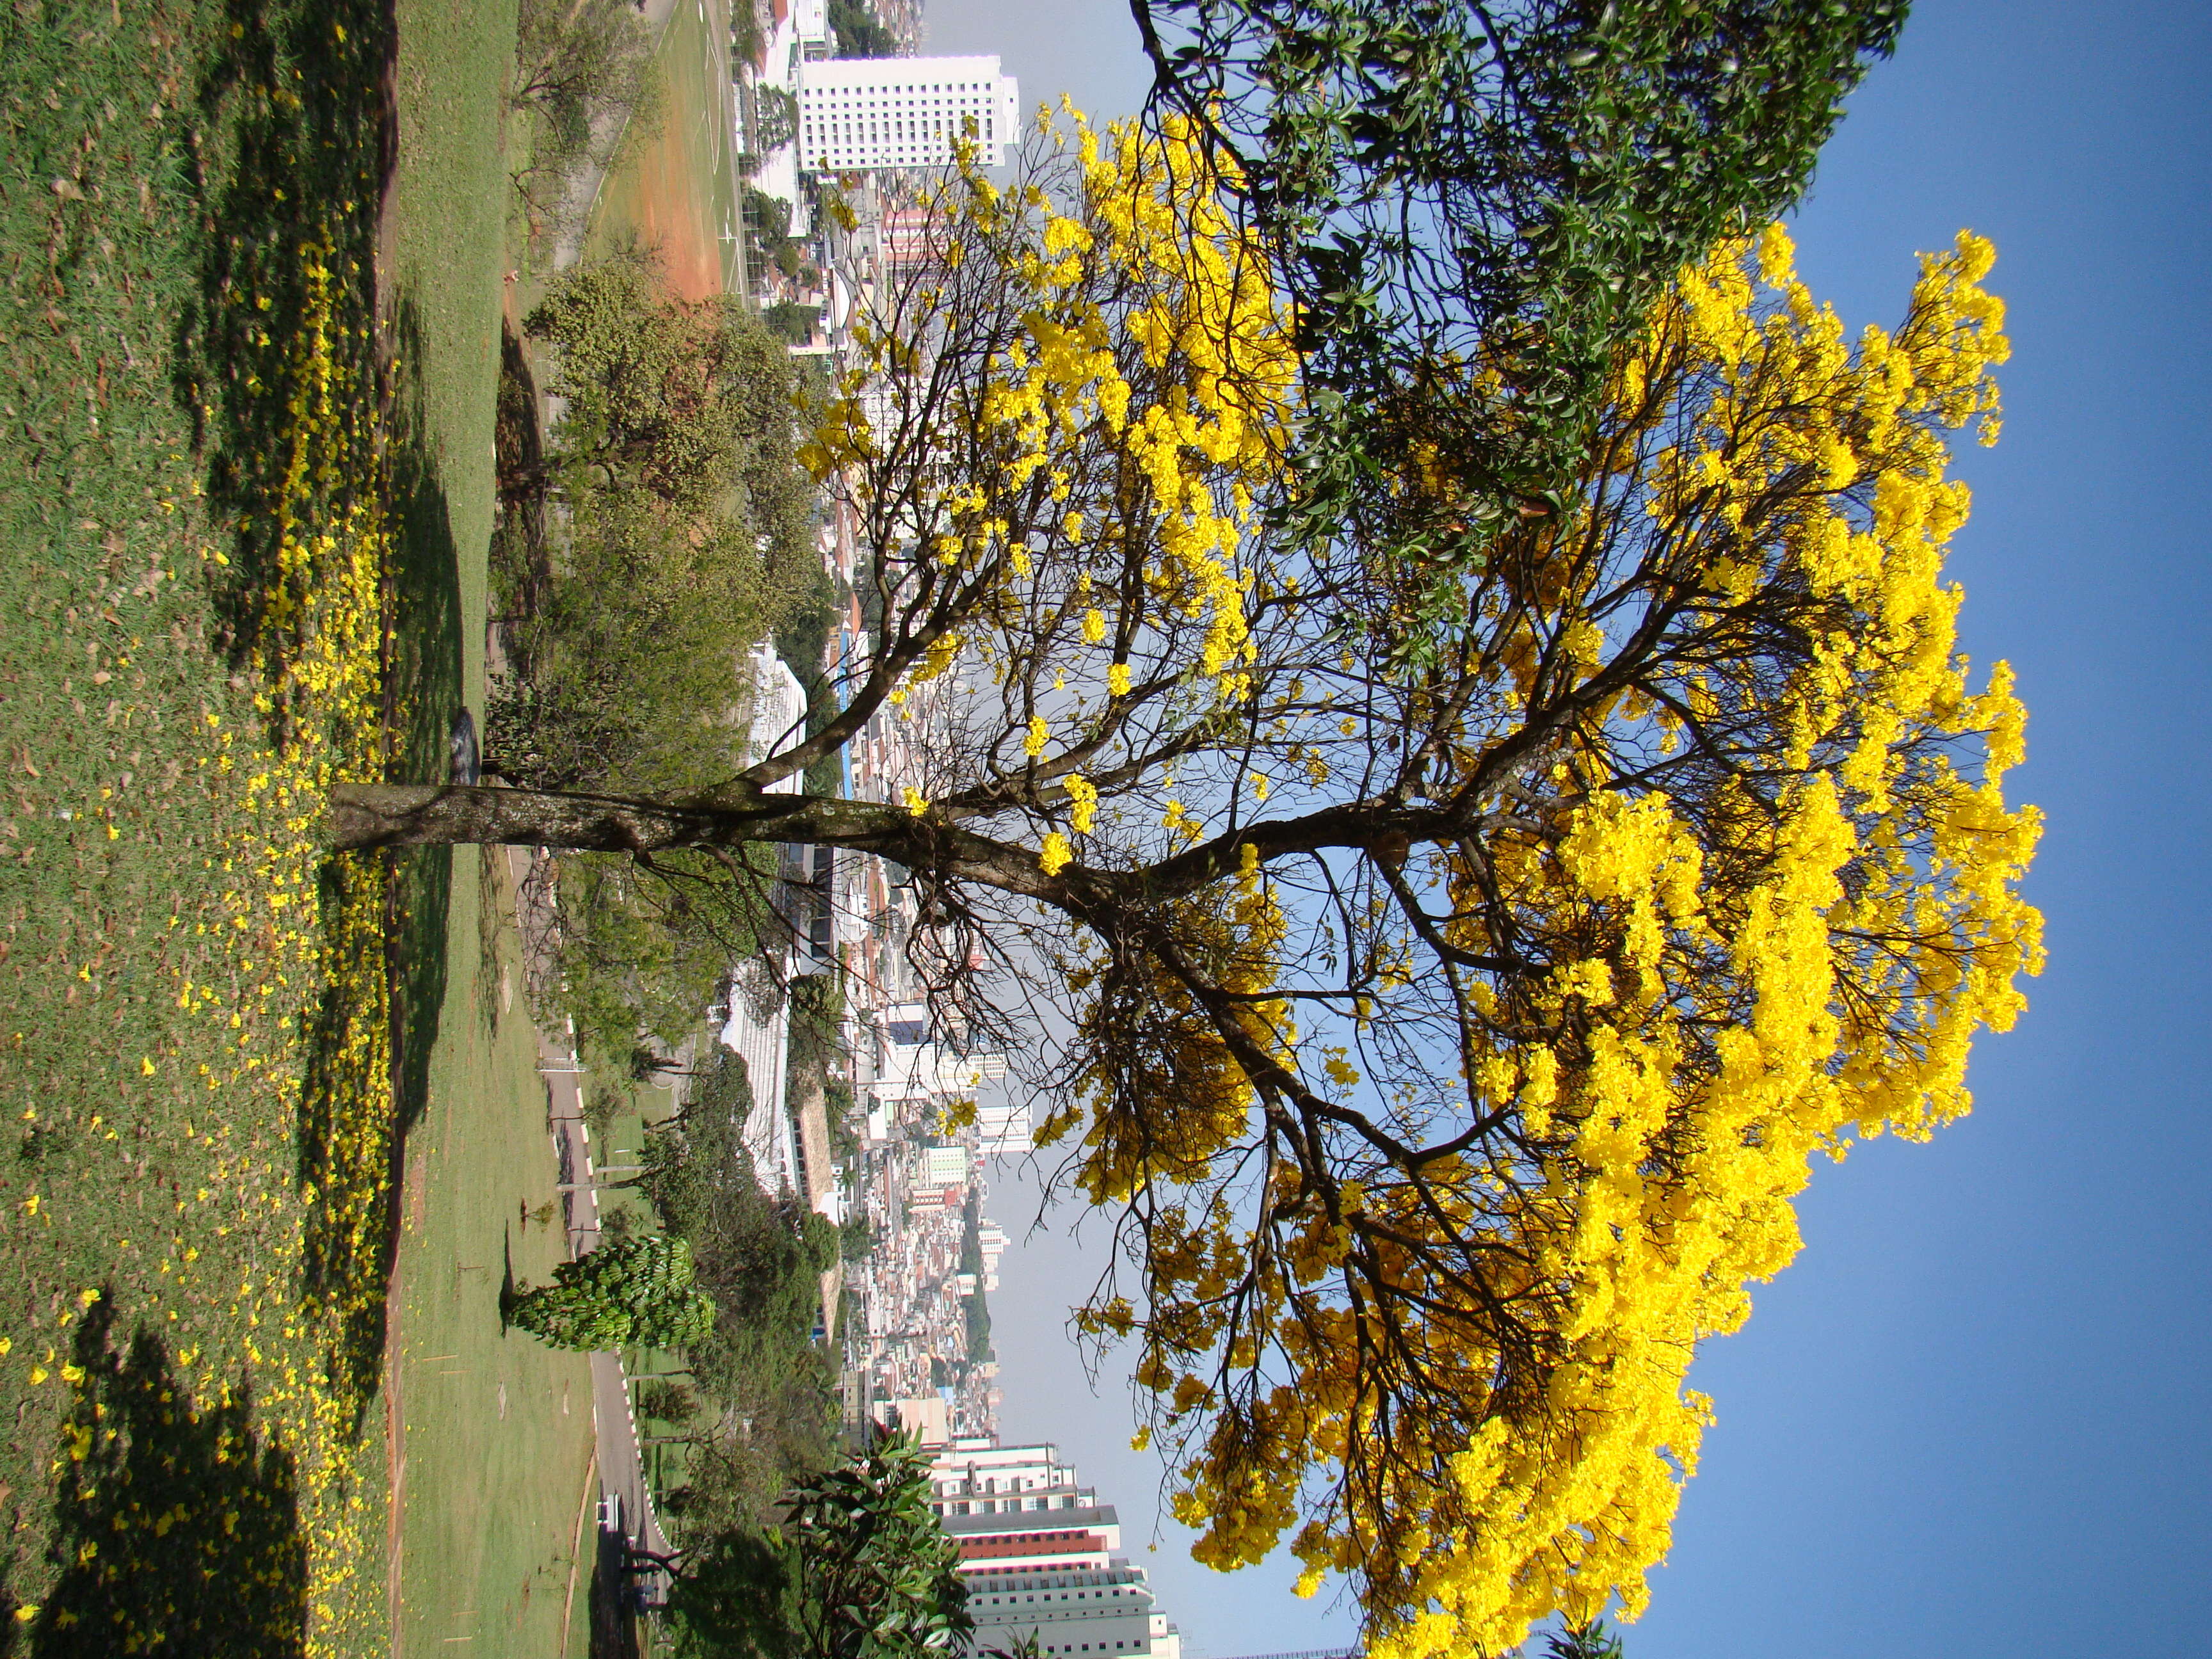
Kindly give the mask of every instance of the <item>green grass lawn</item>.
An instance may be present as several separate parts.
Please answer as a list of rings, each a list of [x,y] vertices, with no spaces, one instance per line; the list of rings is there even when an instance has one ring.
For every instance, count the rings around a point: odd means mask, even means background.
[[[501,1328],[500,1296],[505,1279],[543,1283],[565,1255],[533,1034],[520,993],[517,951],[498,856],[467,853],[454,874],[455,915],[472,921],[450,930],[452,997],[429,1070],[427,1112],[410,1134],[403,1207],[394,1387],[404,1425],[400,1505],[400,1647],[421,1654],[469,1637],[471,1650],[553,1656],[562,1651],[563,1624],[573,1620],[569,1650],[580,1656],[593,1534],[586,1516],[577,1565],[578,1515],[596,1499],[589,1362]]]
[[[539,1281],[564,1255],[558,1220],[544,1218],[556,1175],[500,860],[465,849],[422,854],[408,866],[401,1107],[408,1121],[389,1387],[398,1421],[397,1632],[402,1650],[555,1654],[583,1651],[595,1498],[588,1362],[501,1329],[498,1298],[505,1274]],[[442,776],[444,734],[457,708],[482,708],[488,550],[495,507],[494,429],[509,208],[501,116],[514,46],[514,6],[409,0],[399,6],[390,307],[399,362],[392,429],[396,528],[403,548],[398,622],[408,715],[404,765],[417,776]],[[575,1566],[580,1513],[584,1561]]]
[[[0,15],[0,753],[7,782],[0,907],[0,1103],[15,1156],[0,1164],[0,1408],[15,1430],[0,1448],[0,1589],[9,1631],[35,1652],[119,1651],[134,1636],[245,1654],[369,1648],[381,1638],[382,1458],[365,1459],[362,1340],[380,1332],[386,1146],[380,872],[321,863],[301,823],[307,795],[375,764],[380,505],[371,455],[376,387],[368,309],[385,26],[374,5],[46,3]]]
[[[459,701],[477,702],[483,688],[487,556],[495,508],[493,442],[509,196],[502,132],[506,85],[513,70],[516,24],[514,0],[453,5],[446,0],[404,0],[399,4],[392,312],[402,371],[395,422],[395,479],[404,538],[417,545],[421,577],[402,597],[401,632],[424,662],[422,682],[432,704],[422,722],[438,742]]]
[[[403,1299],[504,1358],[488,1408],[435,1364],[413,1391],[404,1443],[422,1440],[406,1518],[434,1540],[476,1539],[475,1557],[435,1542],[415,1559],[454,1565],[424,1589],[421,1617],[477,1607],[496,1581],[514,1601],[570,1540],[589,1446],[589,1408],[556,1418],[556,1380],[581,1368],[499,1338],[495,1260],[489,1312],[435,1293],[489,1246],[466,1227],[550,1168],[525,1034],[487,1028],[475,856],[328,861],[314,848],[316,811],[335,778],[441,775],[450,713],[479,693],[506,185],[498,145],[512,9],[295,0],[26,0],[0,13],[0,1109],[15,1152],[0,1170],[0,1645],[40,1653],[122,1651],[133,1641],[234,1655],[388,1651],[386,1324],[398,1133],[416,1120],[423,1201],[402,1255]],[[388,64],[399,119],[386,291],[374,294]],[[441,1489],[422,1470],[473,1460],[514,1484]],[[550,1591],[532,1585],[530,1627],[548,1629]],[[372,301],[390,327],[380,363]]]

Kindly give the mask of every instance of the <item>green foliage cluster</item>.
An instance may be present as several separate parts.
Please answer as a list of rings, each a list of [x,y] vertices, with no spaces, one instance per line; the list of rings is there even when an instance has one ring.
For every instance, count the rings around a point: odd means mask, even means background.
[[[757,265],[772,265],[788,279],[796,279],[812,270],[807,247],[790,233],[791,207],[787,202],[747,185],[741,212],[750,240],[750,257]]]
[[[842,983],[830,975],[808,975],[793,977],[789,988],[789,1049],[793,1070],[811,1069],[829,1076],[842,1069],[844,998]]]
[[[698,1401],[692,1390],[676,1380],[649,1376],[638,1382],[632,1394],[638,1417],[672,1424],[684,1424],[693,1419],[698,1411]]]
[[[855,1127],[855,1098],[850,1084],[846,1079],[833,1075],[824,1080],[824,1110],[832,1156],[842,1165],[859,1158],[862,1144]]]
[[[723,861],[705,854],[677,854],[639,862],[586,854],[564,856],[559,866],[561,1009],[574,1020],[588,1067],[603,1074],[620,1069],[619,1060],[634,1051],[640,1031],[674,1044],[694,1029],[728,972],[730,963],[757,950],[758,896],[774,869],[773,855],[750,850]]]
[[[828,16],[836,42],[836,56],[844,58],[889,58],[898,54],[897,37],[881,23],[870,8],[856,0],[830,0]]]
[[[967,1364],[972,1366],[992,1362],[996,1358],[991,1340],[992,1322],[986,1294],[979,1282],[975,1292],[963,1299],[963,1317]]]
[[[764,153],[773,152],[793,142],[798,130],[798,106],[795,95],[787,89],[762,84],[750,89],[756,112],[754,135],[760,150]]]
[[[696,1435],[689,1463],[689,1488],[677,1503],[687,1534],[765,1523],[783,1486],[798,1474],[823,1468],[831,1458],[833,1372],[811,1334],[819,1318],[821,1275],[838,1256],[842,1240],[832,1223],[794,1200],[773,1198],[761,1190],[742,1135],[753,1102],[743,1058],[719,1048],[696,1071],[687,1105],[679,1116],[655,1127],[642,1153],[646,1170],[635,1180],[669,1232],[685,1240],[693,1252],[698,1285],[715,1303],[718,1315],[712,1335],[688,1351],[696,1386],[713,1408]]]
[[[782,617],[793,593],[811,592],[813,485],[793,457],[790,368],[781,343],[728,297],[690,303],[668,294],[653,257],[634,250],[565,275],[526,321],[526,331],[558,357],[547,389],[566,404],[539,482],[568,512],[568,531],[542,611],[527,620],[519,641],[520,680],[490,709],[489,757],[512,781],[543,787],[586,787],[636,792],[706,789],[738,770],[751,686],[744,653]]]
[[[686,1563],[671,1601],[682,1651],[700,1655],[758,1655],[763,1659],[914,1659],[957,1653],[973,1628],[954,1546],[930,1509],[930,1458],[916,1439],[896,1433],[878,1440],[837,1467],[786,1493],[781,1526],[775,1532],[720,1534]]]
[[[876,1242],[874,1230],[866,1213],[856,1210],[841,1226],[841,1249],[843,1260],[848,1263],[860,1262],[872,1254]]]
[[[1623,1644],[1618,1634],[1608,1628],[1601,1619],[1587,1626],[1569,1627],[1547,1634],[1547,1659],[1623,1659]]]
[[[697,795],[743,769],[753,691],[750,648],[796,606],[813,602],[820,579],[813,547],[813,484],[793,458],[790,362],[779,341],[730,299],[688,303],[669,295],[652,257],[633,251],[564,275],[525,323],[557,361],[547,388],[567,410],[532,476],[519,466],[507,487],[566,510],[566,530],[530,584],[532,608],[514,625],[512,676],[489,700],[486,764],[510,781],[535,787]],[[626,1057],[641,1030],[675,1042],[693,1027],[732,961],[756,950],[759,901],[773,861],[690,853],[635,862],[586,856],[563,861],[560,874],[562,1003],[593,1056]]]
[[[1224,161],[1296,302],[1310,398],[1292,527],[1308,538],[1361,540],[1390,560],[1416,559],[1447,572],[1480,566],[1498,533],[1523,519],[1561,511],[1576,464],[1587,454],[1607,374],[1663,284],[1717,240],[1765,223],[1800,194],[1847,94],[1872,59],[1890,51],[1907,9],[1904,0],[1531,0],[1493,8],[1438,0],[1139,0],[1139,21],[1158,74],[1152,111],[1191,120]],[[1449,488],[1406,496],[1385,481],[1407,477],[1413,455],[1439,452],[1453,459]],[[1432,611],[1404,627],[1408,656],[1434,651],[1454,588],[1440,580]],[[1488,373],[1439,373],[1453,361]]]
[[[761,0],[738,0],[730,9],[732,56],[736,62],[760,65],[764,53],[768,33]]]
[[[978,1194],[971,1187],[964,1207],[963,1236],[957,1270],[964,1273],[981,1274],[984,1266],[981,1241],[981,1202]]]
[[[764,326],[790,344],[803,346],[813,337],[822,323],[822,307],[786,301],[764,307],[760,317]]]
[[[508,1311],[509,1322],[556,1346],[586,1352],[615,1351],[630,1346],[690,1349],[702,1342],[713,1330],[716,1304],[696,1285],[693,1254],[685,1241],[665,1234],[605,1242],[586,1255],[556,1267],[553,1284],[520,1291]]]

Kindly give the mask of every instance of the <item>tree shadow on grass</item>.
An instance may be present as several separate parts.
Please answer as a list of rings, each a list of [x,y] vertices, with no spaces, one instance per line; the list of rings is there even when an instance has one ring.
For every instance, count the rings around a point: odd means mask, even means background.
[[[217,600],[224,636],[241,662],[252,646],[277,568],[282,527],[270,506],[290,487],[302,387],[327,368],[332,400],[364,435],[380,390],[375,349],[374,272],[379,210],[395,137],[388,104],[396,36],[389,0],[229,0],[229,46],[210,64],[198,90],[199,113],[211,140],[202,160],[208,199],[198,304],[177,319],[177,394],[209,456],[211,502],[234,528],[228,589]],[[377,489],[378,479],[362,474],[308,480],[326,509]],[[311,364],[302,349],[320,319],[325,364]]]
[[[388,308],[389,336],[380,336],[375,277],[380,210],[397,143],[392,106],[396,31],[391,0],[227,0],[229,40],[202,76],[197,110],[208,142],[192,151],[204,215],[198,301],[176,321],[176,392],[207,458],[211,516],[232,530],[225,589],[216,597],[219,641],[240,668],[276,662],[283,618],[301,615],[313,572],[285,548],[360,506],[387,509],[393,637],[386,664],[384,723],[392,776],[442,779],[446,735],[460,701],[459,591],[450,517],[418,406],[394,396],[392,356],[404,368],[419,360],[420,331],[410,307]],[[444,848],[331,861],[320,892],[331,986],[310,1018],[298,1144],[300,1180],[315,1189],[304,1246],[306,1297],[335,1322],[329,1379],[353,1405],[356,1427],[380,1380],[405,1134],[428,1102],[429,1062],[446,990],[452,855]],[[279,708],[275,740],[321,709]]]
[[[174,321],[174,392],[206,462],[210,520],[229,532],[223,586],[212,597],[216,643],[240,670],[260,672],[271,693],[269,740],[283,746],[334,712],[283,693],[285,656],[301,647],[325,572],[308,546],[359,508],[380,509],[387,489],[387,460],[374,441],[386,389],[376,323],[376,234],[397,133],[391,106],[396,32],[391,0],[224,0],[228,40],[206,62],[197,92],[191,163],[201,210],[198,296]],[[334,860],[322,871],[320,905],[330,988],[309,1018],[298,1138],[300,1180],[316,1193],[306,1220],[306,1296],[333,1324],[329,1379],[351,1401],[357,1425],[380,1378],[398,1141],[384,1069],[393,994],[386,945],[393,886],[380,860]],[[362,742],[357,725],[341,741]]]
[[[208,67],[200,90],[201,115],[216,137],[209,159],[216,173],[202,270],[200,307],[179,321],[179,395],[204,422],[218,501],[253,513],[281,479],[295,419],[295,354],[319,282],[328,287],[341,396],[366,402],[376,397],[373,272],[378,210],[393,139],[387,100],[395,35],[387,0],[330,0],[302,6],[276,0],[230,0],[231,43]],[[268,525],[240,525],[230,593],[240,645],[248,643],[255,604],[271,572]]]
[[[430,1058],[438,1036],[447,988],[453,848],[424,848],[333,860],[325,868],[325,933],[334,940],[341,966],[311,1029],[299,1148],[301,1182],[325,1186],[335,1178],[355,1201],[315,1207],[305,1238],[306,1286],[311,1300],[338,1315],[340,1328],[331,1374],[359,1409],[373,1396],[381,1374],[386,1334],[386,1296],[396,1257],[406,1139],[428,1104]],[[411,400],[391,411],[387,463],[392,496],[393,641],[386,667],[385,724],[391,744],[390,775],[404,780],[441,779],[447,775],[448,732],[462,704],[459,563],[446,495],[417,407]],[[354,1118],[369,1081],[359,1076],[363,1021],[388,1021],[391,1117],[374,1138]],[[380,884],[374,933],[385,976],[378,986],[345,974],[342,964],[359,931],[347,920],[368,897],[367,884]],[[412,304],[402,301],[393,323],[401,362],[416,361],[422,336]]]
[[[76,1334],[74,1397],[62,1424],[53,1528],[46,1553],[60,1576],[21,1632],[31,1656],[155,1651],[184,1659],[278,1659],[306,1650],[306,1546],[298,1528],[295,1474],[289,1455],[263,1443],[252,1425],[250,1402],[240,1396],[198,1410],[161,1337],[140,1327],[125,1355],[115,1351],[106,1300],[93,1308]]]
[[[409,381],[411,395],[397,399],[390,416],[390,464],[394,541],[395,641],[386,683],[387,724],[393,744],[390,775],[401,781],[439,781],[449,776],[451,728],[464,703],[459,550],[455,543],[447,494],[431,444],[417,381]],[[453,848],[406,848],[395,860],[395,1042],[398,1052],[398,1104],[403,1130],[418,1121],[428,1100],[428,1067],[446,996]],[[419,312],[411,296],[403,295],[394,308],[393,330],[402,362],[421,362],[425,349]]]
[[[627,1556],[626,1540],[622,1531],[603,1525],[597,1529],[596,1547],[587,1597],[590,1626],[589,1659],[640,1659],[639,1626],[631,1576],[625,1571]]]

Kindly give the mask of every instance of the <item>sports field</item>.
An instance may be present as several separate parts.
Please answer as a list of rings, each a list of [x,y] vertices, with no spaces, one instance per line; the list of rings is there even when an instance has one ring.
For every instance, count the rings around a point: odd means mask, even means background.
[[[692,300],[737,290],[741,203],[733,145],[727,12],[724,0],[678,0],[659,46],[658,59],[666,93],[658,126],[626,134],[592,209],[585,243],[587,258],[632,240],[659,249],[673,290]]]

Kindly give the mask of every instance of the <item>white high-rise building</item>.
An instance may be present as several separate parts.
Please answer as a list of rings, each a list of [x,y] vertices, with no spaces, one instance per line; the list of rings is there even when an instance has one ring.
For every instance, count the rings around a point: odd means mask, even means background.
[[[801,167],[807,171],[830,173],[945,166],[953,160],[953,144],[970,124],[984,164],[996,167],[1019,130],[1018,82],[1000,73],[1000,58],[990,57],[836,59],[801,63],[798,68],[799,143]]]
[[[933,1470],[934,1503],[942,1527],[957,1545],[974,1629],[968,1652],[1010,1650],[1033,1635],[1042,1659],[1181,1659],[1180,1635],[1154,1601],[1145,1571],[1120,1555],[1121,1531],[1114,1508],[1100,1504],[1051,1444],[1001,1447],[988,1438],[963,1437],[938,1452]]]
[[[937,1455],[933,1467],[933,1509],[941,1516],[1019,1513],[1095,1508],[1095,1491],[1079,1486],[1074,1468],[1060,1462],[1057,1446],[1050,1443],[1001,1446],[992,1437],[965,1437],[954,1440]],[[1119,1547],[1118,1531],[1110,1547]]]

